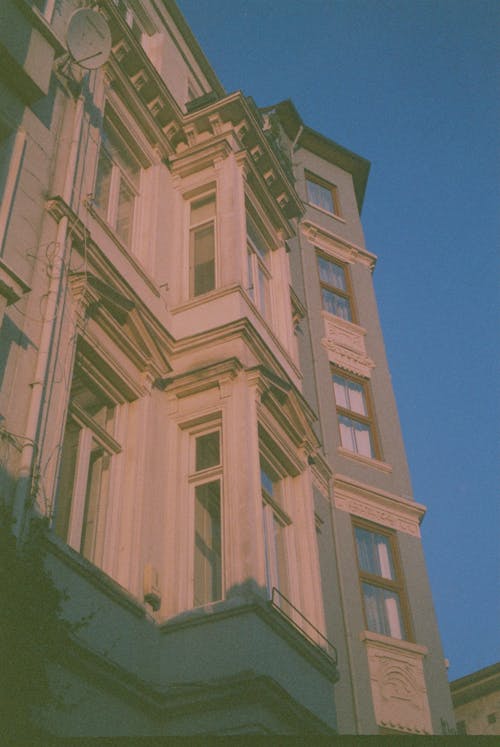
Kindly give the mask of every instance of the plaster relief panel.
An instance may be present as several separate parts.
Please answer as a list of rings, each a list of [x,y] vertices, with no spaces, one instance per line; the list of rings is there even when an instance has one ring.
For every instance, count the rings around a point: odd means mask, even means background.
[[[357,325],[327,313],[323,312],[325,335],[322,342],[328,353],[329,360],[336,365],[361,376],[369,378],[374,367],[374,363],[367,354],[365,343],[365,330]]]
[[[432,734],[432,726],[423,668],[423,659],[428,650],[424,647],[402,641],[398,641],[366,632],[362,634],[366,646],[375,716],[379,727],[408,733],[421,734]]]

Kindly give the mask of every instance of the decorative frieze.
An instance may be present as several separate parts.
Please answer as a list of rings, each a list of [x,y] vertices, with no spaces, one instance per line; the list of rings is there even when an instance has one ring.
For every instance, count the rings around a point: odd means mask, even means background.
[[[326,230],[322,227],[310,221],[306,220],[301,223],[301,229],[303,234],[308,241],[326,253],[343,262],[350,263],[358,263],[367,266],[372,270],[374,269],[377,257],[362,247],[350,243]]]
[[[410,500],[363,484],[341,475],[336,475],[334,481],[334,504],[336,508],[351,514],[416,537],[420,537],[420,524],[425,513],[425,506]]]
[[[341,368],[366,378],[370,377],[371,371],[376,365],[367,354],[365,344],[366,331],[362,327],[323,311],[325,330],[325,336],[321,341],[327,351],[330,362]]]
[[[426,647],[390,638],[370,632],[365,631],[360,635],[366,646],[371,687],[376,721],[381,728],[416,734],[432,734],[432,725],[422,660],[427,653]]]

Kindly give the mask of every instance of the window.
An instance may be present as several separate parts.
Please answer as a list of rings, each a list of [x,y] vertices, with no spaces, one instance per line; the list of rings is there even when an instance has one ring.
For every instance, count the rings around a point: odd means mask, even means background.
[[[261,457],[260,469],[261,475],[261,487],[263,503],[263,515],[266,579],[267,589],[270,597],[275,586],[285,597],[288,593],[288,567],[286,549],[286,536],[287,526],[290,522],[280,505],[282,501],[282,482],[276,472],[265,459]]]
[[[192,477],[194,485],[194,571],[193,600],[194,606],[201,606],[222,598],[222,553],[221,510],[221,453],[220,430],[214,430],[194,436],[194,473]]]
[[[104,124],[101,147],[99,155],[94,193],[94,205],[109,225],[113,228],[118,236],[125,245],[130,246],[132,239],[132,233],[136,199],[139,191],[140,169],[139,165],[121,137],[107,118]]]
[[[393,534],[382,530],[359,524],[354,526],[355,537],[361,586],[366,623],[368,630],[399,639],[408,639],[408,626],[405,622],[402,601],[403,591],[396,560],[396,549]]]
[[[114,406],[96,386],[77,371],[74,378],[71,393],[69,413],[64,434],[61,457],[61,464],[55,506],[54,530],[63,540],[89,560],[99,565],[102,559],[111,458],[120,451],[120,446],[113,438]]]
[[[306,185],[308,202],[318,208],[336,216],[340,215],[337,187],[319,178],[306,173]]]
[[[247,246],[249,294],[262,315],[268,319],[270,315],[270,299],[269,292],[270,274],[267,266],[269,250],[263,238],[252,219],[247,214]]]
[[[190,294],[195,297],[213,290],[216,286],[215,239],[215,214],[216,204],[215,195],[212,194],[190,202]]]
[[[334,371],[332,375],[341,443],[343,448],[366,457],[376,458],[377,451],[372,420],[368,400],[368,393],[365,383],[358,380],[349,378]]]
[[[322,255],[318,255],[318,266],[322,297],[322,302],[324,310],[332,314],[348,321],[352,321],[352,310],[350,286],[347,271],[342,265]]]

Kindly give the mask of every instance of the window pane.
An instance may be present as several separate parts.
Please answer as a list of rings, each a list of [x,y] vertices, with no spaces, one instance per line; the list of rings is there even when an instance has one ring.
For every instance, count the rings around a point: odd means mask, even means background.
[[[81,553],[88,559],[94,561],[97,553],[102,548],[103,530],[101,499],[105,490],[110,458],[99,445],[94,443],[90,456],[88,474],[84,517],[82,526]]]
[[[362,384],[352,381],[347,381],[349,402],[348,409],[358,414],[367,415],[363,388]]]
[[[322,288],[323,307],[326,311],[347,321],[351,321],[352,319],[349,300],[325,288]]]
[[[366,622],[369,630],[385,635],[400,639],[403,639],[403,627],[399,596],[397,593],[365,583],[362,586],[365,604]]]
[[[255,299],[254,276],[253,263],[253,257],[254,255],[252,251],[247,251],[247,260],[248,266],[247,264],[248,276],[248,290],[249,294],[254,301]]]
[[[57,535],[66,541],[68,537],[68,532],[71,508],[73,489],[77,458],[78,444],[80,429],[75,423],[70,421],[66,426],[61,457],[61,464],[55,506],[55,518],[54,529]]]
[[[268,251],[268,248],[264,240],[255,225],[251,218],[247,215],[247,234],[253,246],[257,251],[261,257],[265,257]]]
[[[344,269],[339,265],[320,256],[318,256],[318,261],[319,273],[321,281],[338,289],[343,291],[347,291],[347,287],[345,273]]]
[[[335,213],[332,191],[329,189],[313,181],[307,180],[307,193],[309,202],[331,213]]]
[[[274,513],[273,518],[274,535],[276,566],[276,584],[278,589],[286,596],[288,592],[288,572],[286,558],[285,536],[284,535],[286,528]]]
[[[360,568],[364,571],[381,577],[386,579],[395,580],[395,573],[392,558],[390,542],[390,538],[384,535],[358,527],[356,527],[355,532]]]
[[[196,438],[196,445],[195,449],[196,453],[195,458],[195,469],[198,471],[212,467],[220,464],[220,444],[219,431],[209,433]]]
[[[267,277],[259,262],[258,267],[259,295],[259,308],[261,312],[264,317],[266,316],[268,304],[267,302],[268,290],[268,286]]]
[[[335,400],[338,407],[342,407],[349,410],[349,400],[347,388],[347,383],[345,379],[337,375],[333,375],[334,386],[334,390]]]
[[[215,257],[214,228],[213,223],[202,228],[192,231],[192,246],[194,270],[194,297],[215,289]]]
[[[220,483],[218,480],[195,487],[195,546],[194,569],[194,605],[199,606],[220,599],[222,595],[221,523],[220,502]]]
[[[261,464],[261,484],[262,488],[270,497],[274,497],[274,482],[270,475],[267,472]]]
[[[364,456],[373,457],[374,453],[370,428],[368,424],[363,423],[339,414],[339,426],[342,446],[347,449]]]
[[[107,216],[109,204],[109,198],[111,179],[112,163],[102,147],[99,157],[95,187],[94,192],[94,205]]]
[[[116,225],[116,231],[118,235],[126,245],[130,244],[134,204],[134,194],[123,179],[121,179],[119,191],[117,212]]]

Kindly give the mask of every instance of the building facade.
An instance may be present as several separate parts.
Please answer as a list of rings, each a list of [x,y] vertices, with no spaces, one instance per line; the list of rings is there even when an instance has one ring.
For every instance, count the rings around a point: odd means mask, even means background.
[[[450,686],[454,708],[457,727],[457,733],[471,735],[500,735],[500,662],[494,664],[450,682]]]
[[[419,528],[426,508],[413,499],[372,283],[376,257],[366,249],[360,218],[369,162],[308,127],[289,100],[260,111],[242,92],[226,94],[173,0],[103,0],[80,19],[83,57],[68,56],[68,23],[82,2],[10,0],[2,5],[0,150],[1,490],[21,541],[31,515],[47,516],[46,563],[56,583],[67,592],[65,616],[88,620],[48,672],[59,701],[40,716],[49,732],[74,736],[265,733],[440,733],[455,722],[423,555]],[[103,63],[91,69],[88,59],[102,53]],[[110,56],[101,52],[109,29]]]

